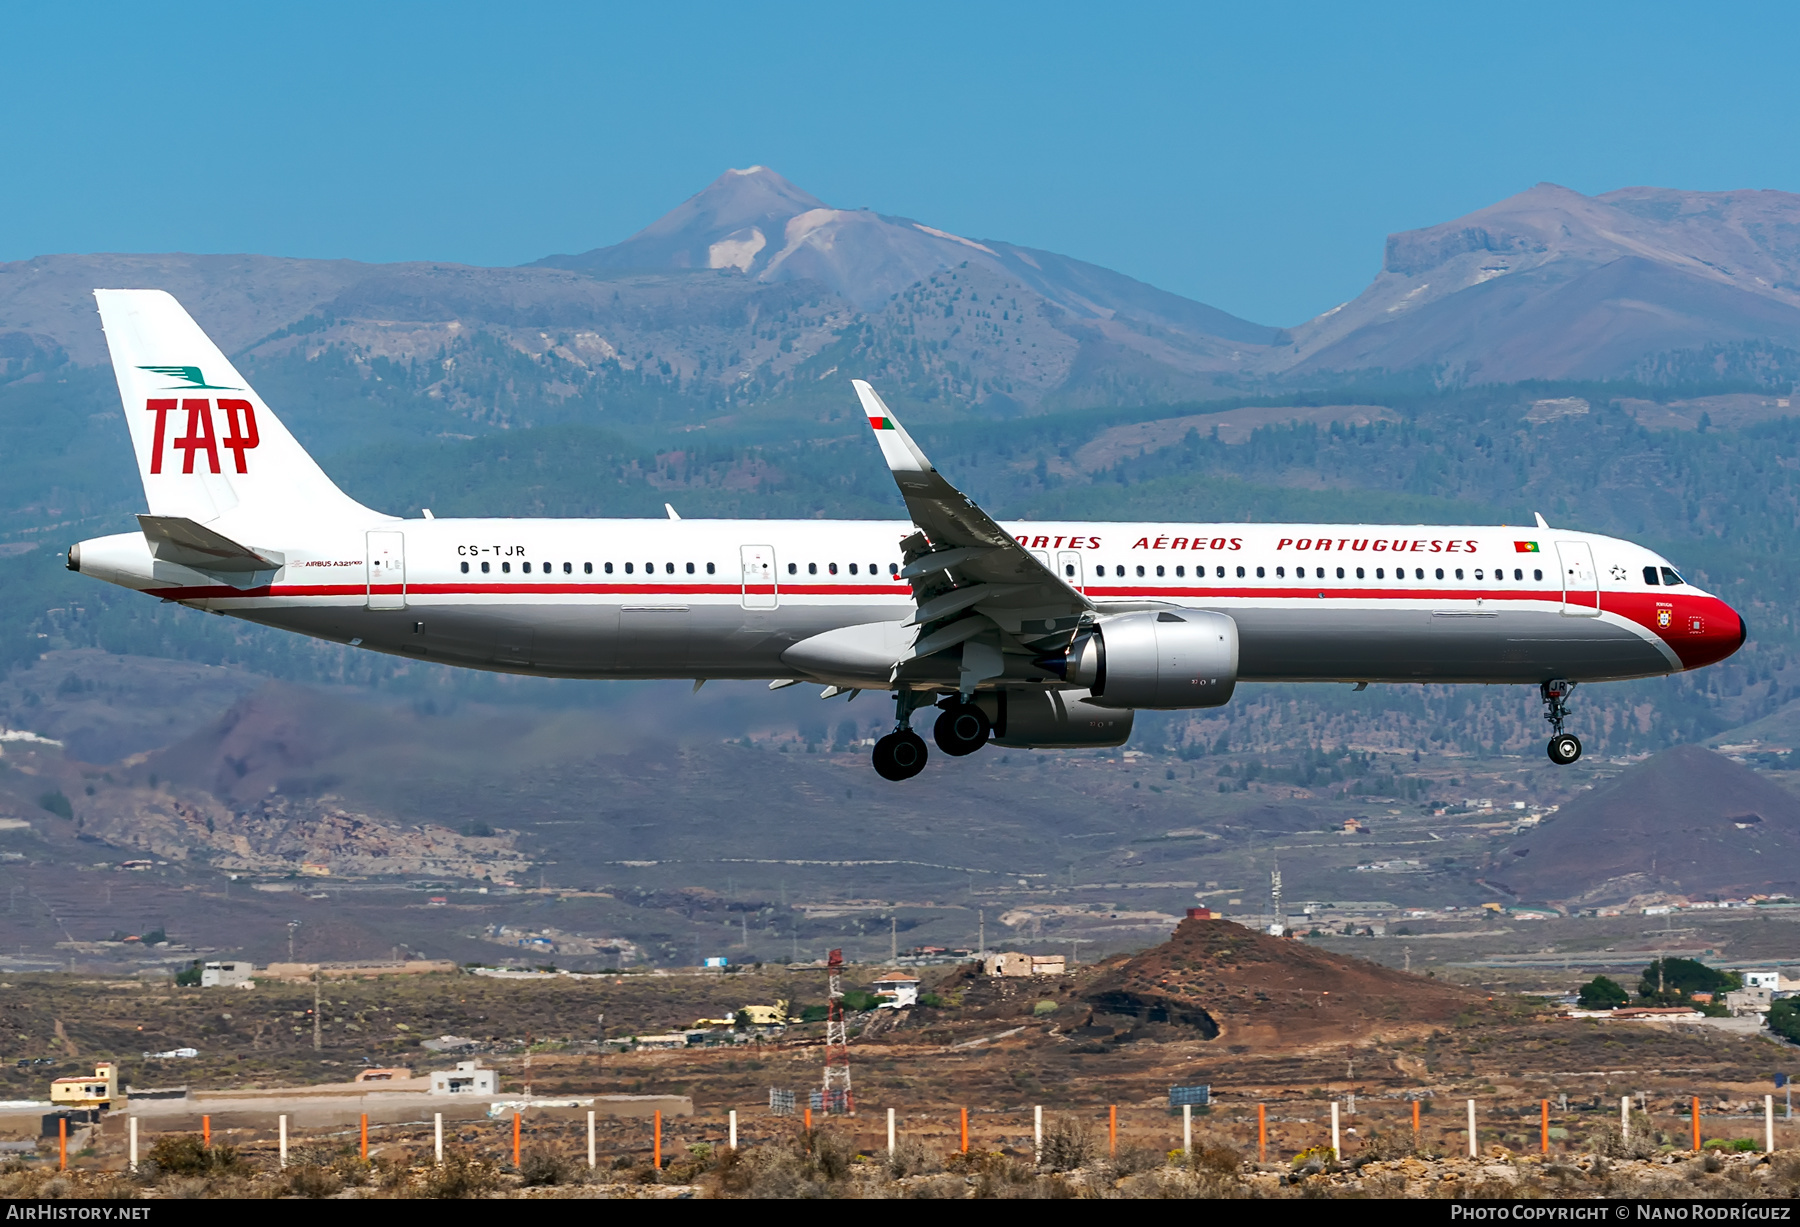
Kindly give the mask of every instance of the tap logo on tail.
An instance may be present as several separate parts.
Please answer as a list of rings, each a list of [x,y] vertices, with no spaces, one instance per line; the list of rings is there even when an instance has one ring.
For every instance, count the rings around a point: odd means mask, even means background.
[[[229,398],[211,399],[193,398],[150,398],[145,401],[145,410],[155,415],[149,470],[151,475],[161,475],[167,446],[183,453],[181,473],[194,474],[197,455],[204,455],[209,473],[221,474],[220,447],[231,452],[236,474],[248,474],[246,453],[259,445],[260,439],[253,407],[248,400]],[[139,369],[184,381],[164,390],[241,390],[232,386],[207,384],[199,366],[143,366]],[[186,412],[186,434],[171,441],[167,439],[169,415],[179,409]],[[215,413],[223,413],[225,429],[221,434],[215,427]]]

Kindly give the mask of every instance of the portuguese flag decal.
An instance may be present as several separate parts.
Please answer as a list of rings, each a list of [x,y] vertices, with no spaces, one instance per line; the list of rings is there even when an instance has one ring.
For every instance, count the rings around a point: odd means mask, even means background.
[[[1514,545],[1516,553],[1536,553],[1540,552],[1538,543],[1534,541],[1515,541]]]
[[[873,429],[878,431],[895,429],[894,423],[887,417],[877,417],[871,416],[869,419],[870,424]]]

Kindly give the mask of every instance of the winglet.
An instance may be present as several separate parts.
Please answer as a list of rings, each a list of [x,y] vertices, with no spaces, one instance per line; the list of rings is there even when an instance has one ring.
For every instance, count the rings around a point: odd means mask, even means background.
[[[879,396],[865,380],[851,380],[890,469],[895,472],[936,472],[934,467],[914,442]]]
[[[1540,513],[1534,512],[1534,518],[1536,522],[1536,527],[1540,529],[1550,531],[1551,527]]]

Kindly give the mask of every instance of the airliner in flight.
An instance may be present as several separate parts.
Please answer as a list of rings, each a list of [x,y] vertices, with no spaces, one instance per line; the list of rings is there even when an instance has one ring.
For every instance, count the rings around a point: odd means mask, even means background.
[[[156,289],[95,291],[147,500],[139,531],[85,540],[68,550],[69,569],[170,601],[348,645],[448,665],[560,678],[766,679],[772,688],[812,682],[828,697],[874,689],[894,695],[896,727],[874,745],[874,769],[889,781],[918,775],[929,753],[913,725],[923,708],[937,708],[932,737],[946,755],[969,755],[989,743],[1024,748],[1117,746],[1129,739],[1134,711],[1219,707],[1241,682],[1478,683],[1537,686],[1552,733],[1547,754],[1558,765],[1576,761],[1582,745],[1564,726],[1575,684],[1669,674],[1722,661],[1746,641],[1746,622],[1726,604],[1685,581],[1668,559],[1627,540],[1534,526],[998,522],[940,475],[871,386],[851,381],[907,508],[908,521],[728,520],[561,519],[404,519],[365,508],[338,489],[173,297]]]

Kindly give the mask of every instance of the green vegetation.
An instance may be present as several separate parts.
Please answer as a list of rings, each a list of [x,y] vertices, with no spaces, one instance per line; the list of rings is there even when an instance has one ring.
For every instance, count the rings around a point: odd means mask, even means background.
[[[1780,998],[1773,1002],[1767,1016],[1767,1025],[1772,1032],[1796,1043],[1800,1043],[1800,1001],[1792,998]]]
[[[177,972],[174,977],[175,985],[182,987],[196,987],[200,985],[202,977],[203,967],[201,960],[196,959],[191,962],[188,967]]]
[[[66,820],[72,820],[74,815],[70,799],[59,789],[43,793],[38,800],[40,808]]]
[[[1578,996],[1578,1003],[1585,1010],[1614,1009],[1629,1003],[1629,994],[1621,985],[1606,976],[1596,976],[1593,980],[1582,986]]]
[[[1645,969],[1638,987],[1639,998],[1660,1004],[1684,1003],[1694,992],[1713,993],[1732,990],[1741,986],[1741,976],[1712,968],[1696,960],[1668,957],[1654,961]]]

